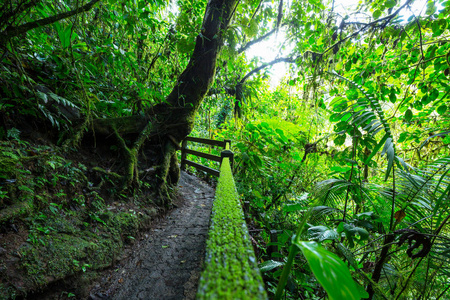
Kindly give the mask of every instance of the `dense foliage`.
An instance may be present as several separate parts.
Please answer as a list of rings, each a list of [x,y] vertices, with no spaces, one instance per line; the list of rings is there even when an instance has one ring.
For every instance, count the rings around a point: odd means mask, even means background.
[[[321,298],[320,287],[307,270],[316,271],[307,256],[286,262],[291,238],[301,235],[302,239],[317,241],[346,261],[358,285],[367,287],[362,297],[393,299],[408,298],[421,299],[444,298],[448,291],[448,242],[449,156],[449,85],[448,2],[375,2],[356,5],[354,11],[334,13],[331,6],[311,1],[307,3],[293,3],[283,16],[287,27],[286,34],[295,48],[288,56],[297,58],[290,68],[290,73],[276,89],[268,90],[263,76],[245,84],[244,116],[222,125],[223,111],[234,103],[226,103],[216,114],[217,129],[209,129],[209,134],[234,139],[237,153],[236,173],[242,196],[250,205],[250,213],[256,229],[256,246],[260,248],[269,291],[275,292],[282,266],[287,262],[291,270],[285,291],[287,295],[296,298]],[[213,100],[206,99],[205,108]],[[202,122],[207,129],[210,123]],[[303,221],[307,224],[298,230]],[[329,294],[330,298],[343,299]]]
[[[449,266],[450,136],[450,18],[450,1],[394,0],[362,1],[345,8],[341,2],[315,0],[297,1],[240,0],[224,35],[224,46],[218,60],[214,82],[198,111],[193,134],[202,137],[231,139],[235,157],[234,172],[269,295],[296,299],[351,299],[333,291],[333,276],[326,276],[330,270],[345,277],[353,296],[374,299],[445,299],[449,292]],[[33,138],[34,124],[45,127],[59,144],[79,144],[85,132],[94,129],[94,120],[142,116],[157,104],[163,104],[188,63],[198,37],[205,39],[202,24],[207,1],[181,0],[171,2],[159,0],[90,1],[59,1],[9,0],[0,5],[0,83],[0,139],[7,142]],[[276,45],[279,54],[271,61],[250,54],[263,40],[285,37],[285,42]],[[0,174],[0,201],[2,208],[11,204],[14,190],[11,173]],[[270,83],[270,67],[283,63],[289,68],[283,80],[274,88]],[[79,12],[69,16],[64,15],[67,11]],[[126,148],[130,141],[120,140]]]

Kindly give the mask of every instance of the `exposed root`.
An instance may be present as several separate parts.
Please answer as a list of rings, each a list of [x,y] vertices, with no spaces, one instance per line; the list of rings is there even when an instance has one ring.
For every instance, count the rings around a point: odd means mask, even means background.
[[[111,176],[117,179],[122,179],[122,176],[114,172],[107,170],[104,169],[99,167],[93,167],[92,170],[98,172],[99,172],[106,175]]]

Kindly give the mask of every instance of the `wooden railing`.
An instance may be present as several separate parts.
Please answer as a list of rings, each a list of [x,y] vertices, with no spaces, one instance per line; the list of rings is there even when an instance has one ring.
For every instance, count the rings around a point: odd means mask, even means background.
[[[197,300],[222,299],[267,299],[267,295],[264,289],[264,284],[257,263],[246,224],[240,200],[236,188],[232,172],[233,154],[230,150],[231,140],[220,141],[200,138],[188,137],[182,143],[181,169],[185,169],[186,165],[192,166],[198,169],[219,177],[216,189],[215,198],[213,205],[208,235],[204,265],[197,292]],[[195,142],[224,148],[219,156],[192,150],[187,147],[187,142]],[[220,162],[220,171],[199,164],[186,159],[187,154],[194,155],[215,161]]]
[[[196,298],[200,300],[221,299],[243,299],[247,300],[258,299],[267,299],[267,295],[264,289],[264,284],[259,270],[239,198],[233,177],[230,164],[230,157],[223,157],[211,215],[210,227],[206,244],[206,252],[204,264],[204,269],[200,278]]]
[[[192,161],[187,159],[187,154],[193,155],[204,158],[221,163],[224,157],[230,157],[231,164],[233,161],[233,154],[229,149],[231,145],[231,140],[224,140],[222,141],[202,138],[192,137],[188,137],[183,140],[182,144],[181,155],[181,170],[185,170],[187,165],[188,165],[212,175],[218,177],[220,176],[220,171],[203,165]],[[188,142],[194,142],[208,145],[213,146],[221,147],[223,150],[220,156],[193,150],[188,148],[187,145]]]

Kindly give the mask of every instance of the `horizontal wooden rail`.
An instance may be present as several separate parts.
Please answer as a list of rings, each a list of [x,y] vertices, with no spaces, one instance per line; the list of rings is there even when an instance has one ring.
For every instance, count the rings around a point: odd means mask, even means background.
[[[229,142],[230,142],[230,140],[226,140],[222,141],[209,139],[204,138],[190,137],[186,137],[185,140],[188,141],[200,143],[214,146],[218,146],[224,148],[226,147],[226,143]]]
[[[223,150],[220,156],[193,150],[187,148],[187,142],[194,142],[214,146],[221,147],[224,149],[229,149],[231,144],[231,140],[223,140],[223,141],[201,138],[191,137],[187,137],[182,141],[181,164],[181,169],[185,170],[187,165],[194,167],[199,170],[203,171],[211,175],[219,177],[220,171],[200,164],[187,159],[187,154],[193,155],[217,162],[222,163],[223,157],[229,157],[231,164],[233,161],[233,153],[229,150]]]
[[[185,164],[196,168],[196,169],[207,172],[209,174],[219,177],[220,173],[219,171],[208,167],[194,162],[189,160],[185,160]]]
[[[219,162],[223,161],[222,160],[220,156],[210,154],[197,151],[189,149],[185,149],[185,153],[190,154],[201,157],[211,160]]]

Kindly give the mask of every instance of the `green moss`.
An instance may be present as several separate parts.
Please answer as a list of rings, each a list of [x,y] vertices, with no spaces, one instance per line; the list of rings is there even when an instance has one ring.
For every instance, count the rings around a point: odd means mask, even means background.
[[[222,163],[219,181],[217,186],[215,199],[212,212],[210,229],[207,244],[205,265],[205,269],[202,274],[200,281],[197,295],[197,299],[267,299],[261,275],[257,266],[256,261],[249,237],[242,210],[236,190],[228,158],[225,158]]]
[[[4,185],[2,191],[6,190],[8,198],[0,204],[0,225],[9,221],[24,225],[23,235],[28,234],[27,242],[23,243],[19,249],[7,249],[15,257],[5,263],[0,258],[0,299],[12,299],[16,297],[23,297],[30,293],[45,289],[50,283],[67,281],[71,282],[77,278],[87,276],[88,270],[92,273],[112,265],[121,254],[126,242],[133,242],[139,230],[148,227],[151,219],[158,213],[155,208],[139,208],[133,203],[127,203],[116,207],[109,211],[105,202],[101,197],[99,191],[90,191],[86,187],[89,183],[84,173],[88,170],[81,164],[77,165],[58,154],[58,149],[54,152],[44,147],[29,147],[24,144],[16,145],[18,149],[0,141],[0,179],[15,179],[14,183]],[[126,207],[126,212],[120,210]]]
[[[66,217],[62,215],[55,215],[53,216],[52,216],[46,220],[46,226],[49,227],[53,228],[56,232],[70,234],[75,234],[80,231],[80,227],[82,226],[82,222],[79,220],[78,215],[73,215],[69,217]]]
[[[16,178],[16,172],[20,163],[19,158],[13,151],[12,149],[8,148],[4,148],[0,153],[0,178],[8,179],[12,179]]]
[[[16,295],[23,295],[30,291],[34,291],[45,288],[50,283],[76,275],[84,274],[86,270],[93,271],[103,269],[113,264],[122,252],[125,241],[128,241],[130,236],[135,236],[140,229],[145,226],[150,218],[156,213],[152,210],[147,210],[148,215],[131,210],[115,213],[108,211],[98,214],[105,224],[97,224],[95,231],[90,228],[84,229],[81,221],[74,217],[67,219],[60,214],[47,219],[41,219],[39,225],[53,228],[48,235],[37,231],[31,232],[35,238],[32,242],[24,244],[17,252],[19,259],[17,266],[21,272],[19,284],[13,284],[14,278],[5,276],[5,283],[0,290],[0,299],[8,299]]]
[[[148,216],[142,214],[138,215],[135,211],[129,211],[125,212],[116,212],[118,213],[106,212],[98,216],[105,222],[106,228],[111,234],[115,235],[123,240],[127,240],[129,236],[132,236],[136,234],[141,226],[141,224],[145,224],[147,220]]]
[[[134,211],[132,212],[121,212],[114,215],[114,220],[113,224],[117,226],[122,234],[126,236],[133,235],[136,233],[139,227],[139,221],[138,217]]]
[[[61,234],[49,235],[41,237],[41,245],[28,245],[20,249],[20,265],[26,274],[27,288],[40,288],[44,286],[49,282],[70,276],[82,270],[83,266],[88,266],[93,269],[100,269],[110,265],[120,253],[122,247],[122,243],[116,239],[112,239],[111,236],[100,237],[90,232],[83,232],[82,236],[76,236],[65,234]]]
[[[17,203],[10,206],[1,210],[0,211],[0,224],[5,222],[11,219],[29,215],[33,210],[34,208],[33,199],[30,198],[26,200],[27,201]]]

